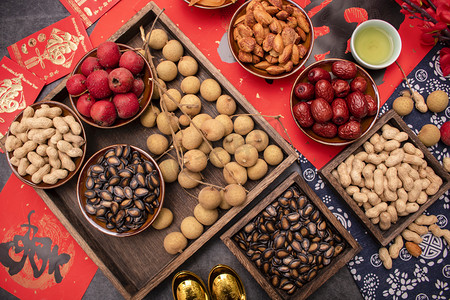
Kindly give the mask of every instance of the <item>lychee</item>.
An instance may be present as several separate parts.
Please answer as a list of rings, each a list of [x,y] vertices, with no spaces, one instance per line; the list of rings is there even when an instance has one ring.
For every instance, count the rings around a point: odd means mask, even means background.
[[[86,117],[90,118],[91,117],[90,112],[91,108],[95,102],[95,99],[88,93],[86,93],[79,97],[76,104],[76,107],[79,113]]]
[[[100,44],[97,49],[97,57],[101,65],[106,68],[116,67],[118,64],[121,56],[119,47],[116,43],[109,41],[107,41]]]
[[[94,121],[96,123],[101,126],[111,126],[115,121],[117,117],[117,114],[115,106],[113,103],[107,100],[101,100],[96,102],[95,102],[91,108],[90,113],[91,117]]]
[[[130,91],[133,85],[134,78],[132,73],[127,69],[125,68],[120,67],[113,70],[109,73],[108,78],[109,88],[115,93],[126,93]]]
[[[67,81],[66,86],[67,90],[70,95],[79,95],[83,93],[87,89],[86,84],[86,77],[82,74],[74,74],[74,75],[70,77]]]
[[[99,60],[95,57],[87,57],[82,63],[80,67],[81,71],[85,77],[89,76],[93,71],[102,69],[102,67],[99,62]]]
[[[140,55],[133,51],[129,50],[122,54],[119,61],[119,66],[127,69],[132,72],[131,73],[135,75],[139,74],[142,70],[144,66],[144,60]]]
[[[125,94],[116,94],[113,99],[114,104],[117,110],[117,113],[119,117],[123,119],[127,119],[132,117],[136,115],[140,108],[139,103],[137,96],[133,93],[127,93]]]
[[[139,98],[143,92],[145,88],[145,86],[143,80],[141,78],[137,78],[133,81],[133,85],[131,91],[132,92]]]
[[[106,71],[102,70],[96,70],[89,75],[86,80],[86,85],[88,90],[92,96],[96,99],[102,99],[111,96],[112,92],[110,88],[109,89],[108,78],[108,74]]]

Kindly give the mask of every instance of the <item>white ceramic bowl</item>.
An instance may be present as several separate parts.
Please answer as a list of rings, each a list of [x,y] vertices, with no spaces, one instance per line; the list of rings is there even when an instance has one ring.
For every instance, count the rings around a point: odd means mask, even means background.
[[[354,31],[351,37],[350,47],[352,55],[357,62],[362,66],[368,69],[374,69],[372,70],[382,69],[387,67],[396,61],[399,56],[401,52],[402,47],[402,43],[401,38],[397,30],[392,25],[385,21],[377,19],[373,19],[364,22],[359,25]],[[389,40],[392,48],[390,54],[386,60],[377,64],[367,62],[361,58],[361,57],[355,49],[355,43],[359,33],[370,27],[378,29],[387,34]]]

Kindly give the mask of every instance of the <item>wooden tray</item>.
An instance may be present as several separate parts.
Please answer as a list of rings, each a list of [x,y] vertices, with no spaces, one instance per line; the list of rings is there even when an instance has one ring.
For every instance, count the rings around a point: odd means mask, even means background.
[[[198,200],[190,196],[176,183],[168,184],[164,206],[172,210],[174,214],[174,222],[169,228],[160,231],[150,228],[136,236],[123,238],[112,237],[100,232],[85,220],[77,204],[76,189],[77,176],[61,187],[46,191],[37,191],[41,197],[90,257],[98,266],[125,298],[141,299],[166,278],[191,256],[249,203],[290,165],[299,157],[294,150],[273,128],[263,117],[253,117],[256,128],[262,129],[268,133],[271,144],[276,144],[283,150],[284,159],[278,166],[270,168],[266,177],[259,181],[249,181],[244,187],[249,191],[247,201],[241,206],[232,208],[228,211],[221,211],[217,222],[205,230],[201,237],[189,243],[184,252],[178,255],[169,255],[163,248],[164,236],[173,231],[178,231],[183,218],[193,214],[193,210]],[[199,71],[197,75],[201,81],[207,78],[215,78],[220,84],[224,93],[234,98],[238,105],[238,113],[259,114],[252,106],[166,15],[162,13],[154,28],[161,28],[168,32],[170,39],[177,39],[184,45],[185,55],[191,55],[198,61]],[[128,143],[146,150],[146,140],[149,135],[159,131],[155,128],[144,128],[137,120],[127,125],[113,130],[104,130],[86,125],[86,134],[88,142],[87,158],[100,149],[106,146],[119,143]],[[149,31],[155,18],[162,11],[151,1],[113,35],[109,40],[135,47],[142,47],[140,25],[144,27],[146,32]],[[44,99],[69,103],[69,99],[64,80]],[[202,173],[208,182],[224,186],[222,170],[210,166]],[[217,115],[214,103],[210,103],[202,100],[203,105],[202,112]],[[168,84],[168,88],[175,87],[179,88],[182,78],[180,76]],[[156,61],[162,56],[161,51],[152,51]],[[188,191],[196,196],[201,187]]]
[[[230,250],[267,293],[273,299],[305,299],[309,296],[338,271],[342,267],[352,259],[362,248],[331,212],[321,200],[301,177],[298,173],[293,173],[265,198],[261,201],[220,237]],[[296,185],[308,198],[321,213],[323,217],[341,236],[347,242],[347,247],[339,255],[332,259],[331,263],[318,271],[317,276],[295,292],[291,297],[279,289],[273,287],[265,276],[234,241],[233,236],[237,233],[270,204],[287,190],[291,185]]]
[[[322,168],[319,172],[344,200],[356,215],[363,223],[376,240],[383,246],[387,245],[431,205],[450,188],[450,177],[437,160],[428,150],[402,119],[394,110],[390,110],[381,117],[364,138],[356,142],[344,150]],[[433,169],[436,174],[442,178],[443,183],[438,192],[432,196],[421,206],[417,212],[403,217],[399,217],[397,223],[392,225],[388,230],[382,232],[378,225],[374,225],[357,204],[348,194],[345,190],[331,173],[335,168],[349,156],[363,150],[362,145],[386,123],[407,133],[409,137],[408,141],[421,150],[428,165]]]

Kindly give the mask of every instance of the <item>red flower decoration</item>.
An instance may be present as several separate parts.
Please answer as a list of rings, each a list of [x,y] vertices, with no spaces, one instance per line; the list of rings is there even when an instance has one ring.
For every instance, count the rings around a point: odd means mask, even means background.
[[[446,76],[450,74],[450,48],[448,47],[440,50],[440,65],[443,75]]]

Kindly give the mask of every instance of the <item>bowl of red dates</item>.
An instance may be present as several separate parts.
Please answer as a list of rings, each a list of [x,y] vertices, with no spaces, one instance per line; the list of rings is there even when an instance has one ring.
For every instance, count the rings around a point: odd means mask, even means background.
[[[362,137],[370,130],[377,118],[380,105],[379,94],[376,84],[367,72],[361,67],[353,62],[342,59],[326,59],[313,63],[302,71],[294,83],[291,93],[291,98],[290,102],[292,115],[297,125],[308,137],[322,144],[338,146],[350,144]]]

